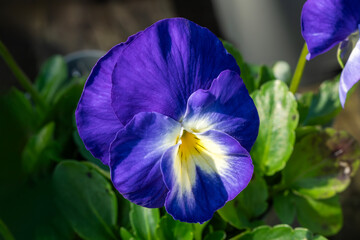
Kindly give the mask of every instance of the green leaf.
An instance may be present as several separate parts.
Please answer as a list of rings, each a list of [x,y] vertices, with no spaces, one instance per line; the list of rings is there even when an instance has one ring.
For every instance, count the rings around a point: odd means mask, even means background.
[[[329,128],[323,131],[313,133],[303,137],[301,141],[296,144],[292,155],[285,168],[282,173],[283,175],[283,185],[300,193],[316,199],[322,199],[329,198],[345,190],[350,183],[350,178],[356,171],[360,162],[360,146],[353,137],[343,131],[338,131]]]
[[[302,228],[297,228],[293,229],[287,225],[277,225],[272,228],[269,226],[261,226],[251,231],[246,232],[239,235],[230,240],[265,240],[263,239],[270,240],[323,240],[327,240],[324,237],[312,234],[309,230]]]
[[[272,80],[274,80],[276,79],[271,69],[268,67],[264,65],[260,66],[257,78],[255,81],[256,81],[255,87],[256,85],[256,89],[258,89],[264,84]]]
[[[157,225],[160,219],[160,216],[159,209],[153,209],[147,208],[131,203],[130,206],[131,209],[129,214],[130,218],[130,222],[133,230],[134,230],[136,237],[137,237],[142,240],[146,240],[157,239],[155,234],[156,228]]]
[[[39,74],[35,82],[35,85],[47,102],[51,102],[56,94],[64,84],[67,79],[68,75],[68,71],[66,63],[62,56],[56,55],[47,60],[42,66]]]
[[[340,231],[343,221],[342,212],[338,196],[332,198],[320,200],[316,200],[306,196],[300,196],[294,195],[295,205],[296,203],[297,218],[299,222],[302,226],[307,228],[314,232],[327,236],[333,235]]]
[[[295,132],[298,122],[297,104],[293,95],[288,89],[285,83],[279,80],[266,83],[262,86],[260,90],[254,92],[252,96],[258,111],[260,119],[260,125],[258,137],[252,149],[251,154],[255,167],[255,171],[261,174],[272,175],[284,168],[286,163],[292,152],[295,139]]]
[[[249,65],[245,63],[241,54],[233,45],[226,41],[222,40],[222,42],[225,48],[235,59],[240,69],[241,74],[241,78],[242,78],[246,87],[249,92],[250,93],[254,91],[258,86],[255,86],[255,81],[250,69]]]
[[[120,229],[120,233],[121,239],[126,240],[134,240],[135,238],[128,230],[122,227]]]
[[[8,240],[15,240],[15,239],[8,228],[2,220],[0,218],[0,235],[1,239]]]
[[[72,141],[73,139],[73,134],[75,127],[73,124],[73,119],[75,112],[76,107],[82,92],[84,82],[83,79],[71,79],[71,83],[70,83],[55,95],[53,106],[47,117],[55,121],[57,126],[56,131],[57,139],[63,150],[68,151],[67,156],[68,154],[71,158],[74,151],[74,145]],[[62,155],[66,155],[65,153]]]
[[[38,175],[36,174],[46,175],[50,166],[51,161],[58,159],[59,152],[59,148],[54,138],[54,133],[55,125],[52,121],[46,125],[36,134],[30,138],[26,145],[22,154],[22,164],[24,169],[26,173],[33,174]]]
[[[1,188],[3,193],[5,189],[11,187],[16,183],[21,182],[26,175],[23,170],[21,159],[21,155],[25,145],[33,131],[36,131],[34,120],[34,114],[30,103],[23,93],[14,88],[5,95],[0,95],[0,151],[2,154],[0,164],[0,190]]]
[[[222,42],[225,48],[235,59],[240,69],[241,74],[241,78],[242,78],[246,87],[250,94],[251,93],[260,88],[261,85],[269,81],[277,79],[275,77],[272,69],[264,65],[260,66],[251,64],[247,64],[244,60],[241,54],[238,49],[236,49],[233,45],[226,41],[222,40]]]
[[[88,161],[94,164],[100,168],[104,170],[109,171],[109,167],[108,166],[103,164],[100,160],[94,157],[86,148],[82,140],[79,135],[78,131],[76,129],[73,133],[73,138],[78,148],[78,150],[82,157]]]
[[[192,240],[193,238],[193,228],[192,224],[187,223],[174,220],[172,217],[167,214],[161,218],[161,219],[157,227],[156,228],[156,239],[163,240],[171,239],[178,240]]]
[[[291,224],[294,220],[296,214],[296,210],[295,205],[291,198],[288,197],[289,193],[289,191],[285,191],[275,196],[273,200],[274,202],[274,208],[277,215],[282,223],[287,224]]]
[[[326,199],[317,200],[305,195],[302,195],[295,191],[290,191],[292,192],[285,191],[285,193],[280,194],[274,198],[274,202],[275,210],[279,217],[280,218],[291,218],[288,216],[283,216],[287,214],[293,215],[294,207],[296,212],[298,222],[303,226],[307,228],[313,232],[322,234],[327,236],[336,234],[341,228],[342,224],[342,212],[338,197],[336,196]],[[279,196],[281,197],[279,202]]]
[[[279,61],[275,63],[272,69],[275,79],[278,79],[284,82],[288,85],[289,85],[292,77],[291,67],[290,66],[287,62],[283,61]]]
[[[28,240],[37,239],[47,239],[57,240],[70,239],[74,239],[74,232],[68,222],[56,206],[53,197],[53,189],[50,176],[37,182],[29,181],[24,181],[19,183],[12,181],[10,185],[8,179],[7,186],[5,185],[0,186],[1,191],[0,196],[0,210],[2,219],[4,220],[16,239],[24,239]]]
[[[101,168],[97,165],[93,163],[84,161],[80,163],[82,163],[82,164],[90,167],[97,171],[97,172],[110,181],[111,181],[111,178],[109,170],[105,170]]]
[[[210,233],[207,235],[206,236],[204,240],[225,240],[226,236],[226,233],[223,231],[216,231],[211,233]]]
[[[227,222],[236,228],[241,229],[254,226],[250,221],[254,219],[259,216],[267,209],[268,205],[266,201],[268,197],[267,185],[263,178],[256,176],[242,192],[233,200],[227,203],[222,209],[218,210],[219,215]]]
[[[319,92],[313,96],[307,115],[302,124],[305,125],[325,125],[332,121],[334,117],[338,115],[342,108],[340,103],[338,90],[339,88],[339,76],[337,78],[331,81],[326,81],[321,84]]]
[[[74,161],[62,161],[56,168],[53,175],[53,182],[55,193],[55,199],[58,206],[70,223],[75,232],[82,238],[91,240],[112,239],[116,239],[114,232],[115,232],[117,216],[117,200],[110,184],[97,170],[90,166]]]
[[[1,118],[12,119],[12,123],[17,126],[17,128],[23,131],[28,133],[36,130],[39,125],[40,120],[41,122],[40,116],[36,115],[36,113],[33,108],[31,103],[24,93],[12,87],[11,89],[6,95],[0,96],[0,100]]]
[[[203,223],[202,224],[198,223],[194,223],[192,224],[193,228],[194,238],[196,240],[201,240],[202,238],[202,234],[204,229],[208,223],[210,221]]]
[[[296,142],[299,142],[303,138],[311,134],[321,132],[319,131],[323,131],[322,130],[321,126],[299,126],[296,130]]]
[[[312,100],[314,96],[314,93],[310,92],[308,92],[301,94],[297,93],[296,96],[298,105],[299,119],[299,125],[303,125],[303,123],[307,117]]]

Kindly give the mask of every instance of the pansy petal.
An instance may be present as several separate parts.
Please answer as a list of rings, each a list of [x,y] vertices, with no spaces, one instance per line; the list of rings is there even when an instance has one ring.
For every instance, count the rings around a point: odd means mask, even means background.
[[[198,134],[187,132],[181,137],[181,141],[175,146],[169,149],[163,156],[161,162],[161,167],[165,183],[169,191],[166,198],[165,205],[167,212],[177,220],[189,222],[204,222],[210,219],[215,211],[223,206],[226,202],[232,200],[240,192],[245,188],[251,179],[253,171],[253,165],[249,154],[236,140],[227,134],[212,130]]]
[[[115,111],[120,120],[125,124],[138,112],[157,112],[178,120],[185,114],[187,98],[196,90],[209,88],[213,80],[225,69],[231,69],[239,73],[239,69],[233,57],[227,52],[218,38],[207,29],[199,26],[188,20],[180,18],[174,18],[160,21],[149,27],[123,51],[121,56],[113,73],[112,103]]]
[[[360,80],[360,39],[351,53],[349,58],[341,74],[339,87],[339,91],[340,101],[343,107],[344,107],[348,91]]]
[[[160,160],[165,151],[176,143],[176,139],[180,132],[181,124],[166,116],[156,113],[139,113],[122,129],[118,133],[115,140],[111,145],[110,168],[112,182],[117,190],[127,199],[141,206],[154,208],[163,206],[167,190],[164,184],[160,168]]]
[[[114,47],[96,63],[86,82],[84,89],[76,110],[76,121],[79,134],[88,150],[97,158],[101,159],[102,162],[107,165],[109,161],[109,148],[110,144],[114,139],[117,132],[123,126],[115,114],[111,105],[111,89],[112,87],[111,76],[117,60],[123,50],[137,35],[130,37],[126,43],[122,43]]]
[[[203,132],[210,129],[217,130],[228,134],[238,140],[245,149],[250,152],[258,134],[259,122],[259,117],[255,105],[248,92],[240,76],[235,72],[227,70],[221,73],[213,82],[209,90],[199,90],[192,94],[188,100],[187,109],[183,123],[184,127],[196,132]]]
[[[356,30],[358,25],[360,22],[360,1],[348,0],[308,0],[304,5],[301,18],[302,34],[307,44],[310,53],[307,59],[311,59],[331,49],[335,45],[346,39],[350,34]]]

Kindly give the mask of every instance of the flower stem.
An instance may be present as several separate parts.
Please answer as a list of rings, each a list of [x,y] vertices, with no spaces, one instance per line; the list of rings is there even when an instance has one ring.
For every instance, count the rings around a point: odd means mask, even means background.
[[[297,90],[301,80],[306,63],[306,56],[308,53],[308,49],[306,43],[305,43],[301,52],[301,54],[298,61],[290,86],[290,90],[292,93],[296,93]]]
[[[342,69],[344,68],[344,64],[341,58],[341,51],[340,44],[337,51],[337,58],[338,62]]]
[[[26,75],[20,68],[8,50],[2,42],[1,40],[0,42],[0,55],[8,66],[21,85],[26,91],[30,93],[31,96],[35,103],[36,103],[43,109],[45,109],[45,103],[39,93],[33,86],[30,80]]]

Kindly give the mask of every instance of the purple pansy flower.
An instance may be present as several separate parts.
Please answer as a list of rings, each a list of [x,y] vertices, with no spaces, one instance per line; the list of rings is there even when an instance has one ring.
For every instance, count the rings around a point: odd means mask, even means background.
[[[360,0],[308,0],[304,5],[302,12],[301,23],[302,21],[302,34],[307,44],[309,52],[308,59],[309,60],[329,50],[336,45],[344,41],[354,32],[358,30],[360,22]],[[347,62],[341,75],[340,80],[339,93],[342,106],[345,104],[347,93],[356,82],[360,80],[360,41],[358,41]]]
[[[95,66],[87,81],[76,111],[76,120],[79,133],[87,148],[92,154],[110,167],[112,181],[115,187],[124,197],[132,202],[145,207],[154,208],[165,206],[166,210],[176,219],[188,222],[203,222],[209,220],[215,211],[231,200],[248,185],[253,173],[253,167],[249,152],[258,134],[259,120],[257,111],[239,74],[240,72],[235,60],[224,48],[221,42],[208,30],[197,25],[187,19],[176,18],[159,21],[142,32],[129,38],[127,42],[113,47]]]

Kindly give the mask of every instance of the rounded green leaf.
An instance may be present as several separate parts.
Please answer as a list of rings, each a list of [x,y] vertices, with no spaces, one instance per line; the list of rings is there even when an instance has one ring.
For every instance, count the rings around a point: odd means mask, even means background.
[[[316,131],[304,137],[296,144],[292,155],[285,168],[282,173],[283,177],[283,185],[296,191],[303,195],[306,195],[316,199],[322,199],[329,198],[340,192],[344,191],[350,183],[350,178],[357,170],[360,161],[360,146],[354,138],[344,131],[337,131],[331,128],[321,131]]]
[[[86,165],[75,161],[65,161],[58,164],[53,175],[53,183],[55,194],[55,200],[59,208],[68,220],[76,233],[82,238],[92,240],[101,240],[116,239],[114,232],[117,218],[117,200],[110,184],[99,172],[90,165]]]
[[[262,86],[260,90],[254,92],[252,96],[258,111],[260,119],[260,125],[258,137],[251,152],[251,154],[255,167],[255,171],[267,175],[271,175],[283,169],[292,152],[295,139],[295,132],[298,122],[298,117],[297,104],[293,94],[288,89],[285,83],[279,80],[266,83]]]
[[[326,238],[320,236],[316,236],[306,229],[302,228],[297,228],[293,229],[287,225],[277,225],[272,228],[269,226],[261,226],[251,231],[246,232],[239,235],[231,239],[232,240],[287,240],[326,240]]]

